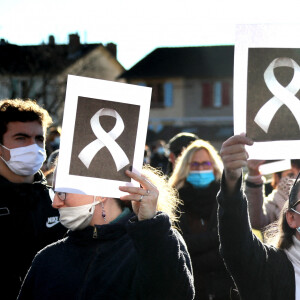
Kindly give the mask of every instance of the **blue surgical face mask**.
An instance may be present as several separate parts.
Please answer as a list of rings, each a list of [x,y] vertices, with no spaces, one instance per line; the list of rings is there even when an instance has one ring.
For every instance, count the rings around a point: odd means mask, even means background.
[[[165,154],[165,150],[164,147],[160,147],[157,149],[157,153],[160,155],[164,155]]]
[[[196,188],[204,188],[208,186],[209,184],[215,180],[215,176],[214,175],[213,170],[206,170],[202,171],[190,171],[189,175],[187,176],[186,181],[193,185]]]
[[[51,145],[55,147],[59,147],[60,143],[60,136],[56,136],[58,137],[54,137],[56,138],[52,141],[54,142],[51,142]]]

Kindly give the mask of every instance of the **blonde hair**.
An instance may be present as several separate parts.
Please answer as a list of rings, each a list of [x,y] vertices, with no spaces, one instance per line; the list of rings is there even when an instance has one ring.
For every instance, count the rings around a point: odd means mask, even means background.
[[[178,197],[178,193],[176,189],[175,189],[169,184],[166,176],[160,171],[154,168],[149,165],[144,165],[143,167],[142,174],[154,185],[155,185],[159,192],[158,202],[157,206],[157,210],[166,213],[169,217],[171,221],[173,226],[175,226],[175,223],[178,222],[179,211],[178,206],[181,202]]]
[[[207,141],[199,139],[190,144],[182,153],[176,162],[175,168],[169,180],[170,185],[176,189],[180,189],[184,184],[185,180],[189,173],[190,169],[190,164],[195,153],[196,152],[202,149],[206,150],[211,160],[213,168],[214,173],[216,180],[220,180],[222,175],[223,168],[223,164],[221,158],[218,153],[216,149]]]

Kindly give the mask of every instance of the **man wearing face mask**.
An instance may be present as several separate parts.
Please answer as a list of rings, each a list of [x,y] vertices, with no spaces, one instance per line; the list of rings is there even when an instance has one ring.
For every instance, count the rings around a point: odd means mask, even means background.
[[[47,111],[42,108],[33,101],[16,99],[0,101],[0,187],[1,191],[0,204],[0,232],[1,242],[0,253],[1,257],[0,280],[1,295],[5,295],[5,299],[16,299],[19,289],[34,256],[41,248],[63,237],[66,230],[59,222],[59,214],[51,205],[51,200],[49,196],[49,189],[46,185],[46,181],[40,169],[46,158],[45,149],[45,133],[52,120]]]
[[[217,205],[216,196],[219,190],[219,183],[223,169],[223,165],[221,159],[216,150],[209,142],[199,139],[190,144],[182,153],[178,159],[175,168],[169,181],[172,186],[178,189],[179,197],[183,202],[182,206],[179,225],[191,256],[194,273],[195,287],[195,300],[230,300],[231,289],[234,285],[227,272],[219,253],[219,242],[217,230]]]

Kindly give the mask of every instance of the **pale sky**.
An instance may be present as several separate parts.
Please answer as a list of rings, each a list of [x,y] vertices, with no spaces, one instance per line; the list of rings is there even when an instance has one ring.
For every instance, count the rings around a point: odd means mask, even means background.
[[[36,0],[0,0],[0,37],[14,44],[22,45],[48,43],[48,35],[54,35],[57,44],[68,43],[68,33],[79,33],[82,43],[107,43],[112,42],[117,44],[118,50],[117,58],[124,67],[128,69],[157,47],[217,45],[224,44],[234,44],[235,34],[235,25],[243,23],[273,23],[300,22],[299,14],[300,0],[287,0],[283,1],[269,0],[155,0],[148,1],[140,0]]]

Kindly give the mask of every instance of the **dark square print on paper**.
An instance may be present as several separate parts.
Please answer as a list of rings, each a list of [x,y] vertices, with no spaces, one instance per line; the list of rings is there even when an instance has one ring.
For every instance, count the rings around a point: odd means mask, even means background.
[[[246,125],[247,135],[255,141],[297,140],[300,140],[300,133],[299,126],[293,114],[286,105],[282,105],[275,114],[271,122],[267,134],[254,120],[256,115],[260,108],[274,96],[268,88],[265,82],[264,73],[272,61],[277,58],[286,57],[293,59],[300,66],[300,49],[268,48],[249,48],[248,57],[248,68],[247,91],[247,121]],[[285,88],[291,81],[294,75],[294,69],[289,67],[278,67],[274,69],[275,79]],[[300,82],[299,85],[299,89],[295,96],[300,100]]]
[[[132,166],[134,154],[140,106],[126,103],[122,103],[104,100],[95,99],[84,97],[78,97],[78,101],[75,124],[70,167],[69,174],[73,175],[91,177],[114,180],[130,182],[130,179],[124,172]],[[113,157],[107,147],[104,147],[98,151],[91,161],[89,168],[88,169],[78,157],[79,153],[90,143],[97,139],[91,127],[90,122],[91,118],[102,108],[114,109],[121,117],[124,123],[124,130],[119,137],[114,141],[122,148],[129,160],[129,164],[118,171],[117,170]],[[99,121],[101,126],[107,134],[113,129],[116,123],[116,118],[109,116],[100,116]]]

